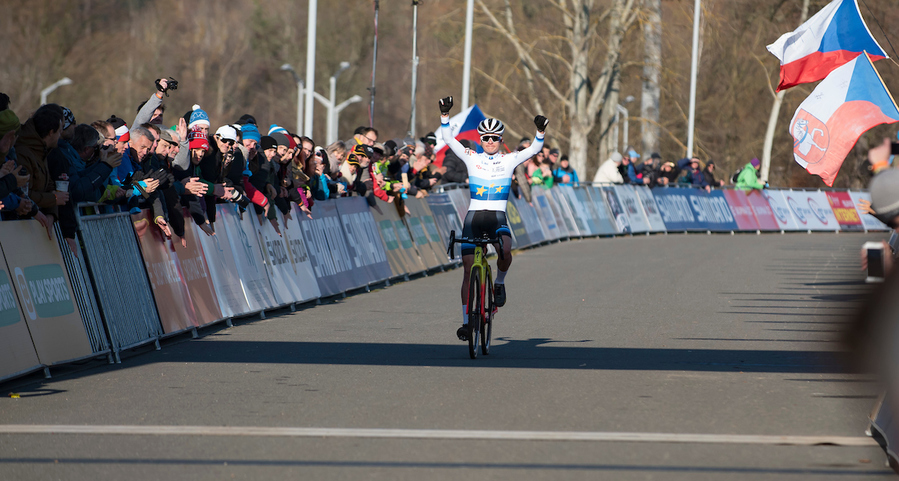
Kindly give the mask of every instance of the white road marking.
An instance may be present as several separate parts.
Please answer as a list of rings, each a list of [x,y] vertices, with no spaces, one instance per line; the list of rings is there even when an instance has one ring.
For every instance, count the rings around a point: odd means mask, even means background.
[[[0,434],[52,434],[209,436],[300,437],[363,438],[466,440],[547,441],[636,442],[661,443],[730,444],[783,445],[805,446],[824,445],[851,446],[878,446],[872,438],[860,436],[798,436],[705,434],[601,432],[507,431],[401,429],[308,428],[293,427],[185,426],[96,425],[0,425]]]

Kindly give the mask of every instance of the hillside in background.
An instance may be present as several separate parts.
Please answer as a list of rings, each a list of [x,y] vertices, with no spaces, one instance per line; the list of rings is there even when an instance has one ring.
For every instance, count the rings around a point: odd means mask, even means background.
[[[131,120],[139,103],[152,93],[154,79],[169,75],[179,80],[179,89],[166,100],[168,124],[197,102],[209,113],[213,126],[234,121],[243,113],[252,113],[264,126],[274,122],[295,130],[296,86],[290,74],[279,69],[288,62],[304,77],[306,65],[306,2],[282,0],[247,2],[144,0],[86,0],[66,2],[7,0],[0,23],[0,40],[5,47],[0,78],[0,90],[12,97],[12,107],[23,120],[39,105],[40,89],[65,76],[75,82],[54,92],[49,100],[71,108],[81,123],[116,115]],[[760,154],[777,80],[778,62],[764,47],[798,25],[802,0],[704,0],[696,132],[697,153],[703,160],[714,159],[725,176]],[[367,0],[332,0],[318,3],[316,91],[328,96],[328,79],[344,60],[352,65],[337,81],[337,102],[358,94],[366,100],[349,106],[340,116],[339,136],[346,139],[357,125],[368,125],[374,30],[374,3]],[[417,132],[419,136],[438,127],[437,99],[446,95],[461,96],[465,2],[461,0],[424,0],[419,8],[419,68],[417,103]],[[491,27],[480,9],[475,13],[471,99],[488,115],[500,117],[508,126],[507,144],[532,134],[533,126],[521,104],[526,98],[522,67],[511,45]],[[409,129],[411,98],[412,10],[409,0],[381,0],[374,125],[385,139],[404,136]],[[692,0],[664,0],[662,20],[663,43],[660,118],[662,132],[660,150],[665,160],[675,160],[685,153],[693,8]],[[811,85],[793,88],[786,96],[775,138],[771,184],[783,186],[824,186],[818,178],[809,175],[792,160],[792,141],[786,127],[796,108],[815,87]],[[545,56],[566,56],[557,40],[564,28],[561,16],[551,2],[534,0],[514,7],[517,33]],[[629,143],[639,144],[643,53],[642,16],[628,32],[622,47],[620,99],[633,95],[637,100],[626,105],[630,112]],[[897,57],[889,43],[899,47],[899,11],[892,0],[860,0],[861,10],[874,36],[892,56]],[[877,128],[865,135],[841,170],[835,186],[864,186],[867,174],[861,159],[870,140],[896,133],[896,126]],[[542,102],[551,120],[549,142],[566,150],[567,114],[547,96]],[[899,67],[887,59],[876,64],[890,89],[899,94]],[[324,139],[326,111],[316,102],[314,138]],[[827,0],[812,0],[810,14],[817,12]],[[500,10],[503,0],[485,0],[486,6]],[[591,153],[588,176],[601,159]],[[589,151],[598,152],[598,128]],[[595,0],[597,12],[608,2]]]

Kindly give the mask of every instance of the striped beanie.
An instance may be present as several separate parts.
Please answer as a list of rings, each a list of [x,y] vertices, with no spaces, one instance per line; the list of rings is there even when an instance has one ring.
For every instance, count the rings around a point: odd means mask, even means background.
[[[188,128],[192,130],[198,127],[203,126],[209,128],[210,126],[209,118],[206,112],[196,103],[192,108],[192,112],[190,116]]]

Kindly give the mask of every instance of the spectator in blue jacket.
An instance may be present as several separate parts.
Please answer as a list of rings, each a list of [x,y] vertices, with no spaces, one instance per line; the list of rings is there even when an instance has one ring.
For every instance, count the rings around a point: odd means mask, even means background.
[[[559,159],[558,167],[553,172],[553,176],[556,184],[563,185],[572,185],[576,186],[579,185],[579,178],[577,173],[571,166],[567,155],[562,155]],[[554,151],[558,154],[558,149],[552,149],[550,155],[552,156]]]
[[[635,150],[631,149],[626,152],[625,158],[631,159],[627,166],[627,178],[630,184],[639,185],[645,184],[641,171],[643,170],[642,165],[636,165],[636,161],[641,157]]]
[[[678,169],[682,169],[681,178],[694,187],[703,188],[708,192],[710,192],[711,188],[702,172],[701,163],[699,159],[695,157],[690,158],[685,158],[680,160],[677,165]]]

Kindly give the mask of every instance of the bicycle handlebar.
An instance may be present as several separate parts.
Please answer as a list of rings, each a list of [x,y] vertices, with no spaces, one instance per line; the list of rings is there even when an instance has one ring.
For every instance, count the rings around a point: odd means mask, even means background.
[[[491,244],[499,244],[498,254],[500,259],[504,259],[504,253],[502,236],[495,238],[468,238],[464,237],[456,238],[455,234],[455,230],[452,230],[450,234],[450,239],[448,244],[447,253],[450,259],[455,259],[455,253],[453,247],[455,243],[468,243],[483,246]]]

